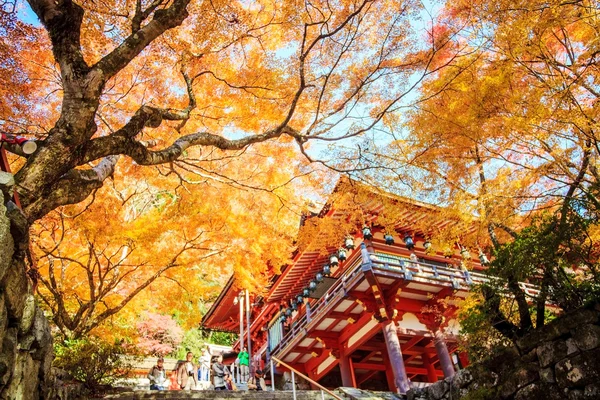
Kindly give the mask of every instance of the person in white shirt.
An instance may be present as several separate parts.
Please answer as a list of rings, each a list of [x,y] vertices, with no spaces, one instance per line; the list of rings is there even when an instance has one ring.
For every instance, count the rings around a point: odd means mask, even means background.
[[[179,367],[177,374],[177,382],[182,390],[192,389],[196,389],[198,383],[197,378],[198,374],[197,367],[193,362],[193,352],[188,352],[186,356],[186,362],[182,363]]]

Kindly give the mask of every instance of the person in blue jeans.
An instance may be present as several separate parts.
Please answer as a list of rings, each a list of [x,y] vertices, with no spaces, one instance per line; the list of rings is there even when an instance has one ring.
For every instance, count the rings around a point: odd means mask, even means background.
[[[161,356],[157,361],[157,364],[151,368],[147,376],[150,381],[150,390],[165,390],[166,375],[166,371],[164,369],[164,360]]]

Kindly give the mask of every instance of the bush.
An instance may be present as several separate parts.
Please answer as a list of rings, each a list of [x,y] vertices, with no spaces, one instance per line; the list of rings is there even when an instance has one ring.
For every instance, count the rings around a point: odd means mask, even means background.
[[[66,340],[61,343],[55,343],[55,355],[54,366],[63,369],[91,390],[96,392],[102,385],[111,385],[118,379],[126,377],[132,369],[135,358],[128,355],[128,348],[120,342],[109,343],[98,338],[89,337],[84,339]]]

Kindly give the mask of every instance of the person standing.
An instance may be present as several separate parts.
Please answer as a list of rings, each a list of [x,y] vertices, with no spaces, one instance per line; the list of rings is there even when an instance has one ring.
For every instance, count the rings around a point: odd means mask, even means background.
[[[199,377],[200,381],[209,381],[210,361],[211,356],[208,350],[208,348],[204,348],[202,355],[200,358],[200,375]]]
[[[249,355],[245,347],[242,347],[241,350],[238,355],[237,359],[239,360],[241,376],[241,383],[245,383],[248,381],[249,377]]]
[[[166,374],[164,367],[164,360],[161,356],[157,361],[157,364],[151,368],[147,376],[150,381],[150,390],[165,390]]]
[[[195,390],[198,382],[197,379],[197,368],[193,361],[193,352],[188,352],[186,356],[186,361],[179,366],[177,373],[177,382],[182,390],[192,390],[192,383]]]
[[[214,388],[216,390],[227,390],[227,383],[230,379],[230,373],[227,367],[223,363],[223,359],[222,355],[219,355],[216,360],[212,365],[213,378]]]

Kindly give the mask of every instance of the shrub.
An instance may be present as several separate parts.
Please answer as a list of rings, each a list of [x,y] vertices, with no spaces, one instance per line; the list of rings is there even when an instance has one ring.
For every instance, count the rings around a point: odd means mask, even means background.
[[[101,386],[113,384],[118,379],[126,377],[132,369],[135,358],[128,356],[129,349],[119,341],[111,343],[98,338],[90,337],[82,339],[66,340],[61,343],[55,343],[55,355],[54,366],[63,369],[91,390],[96,392]]]

